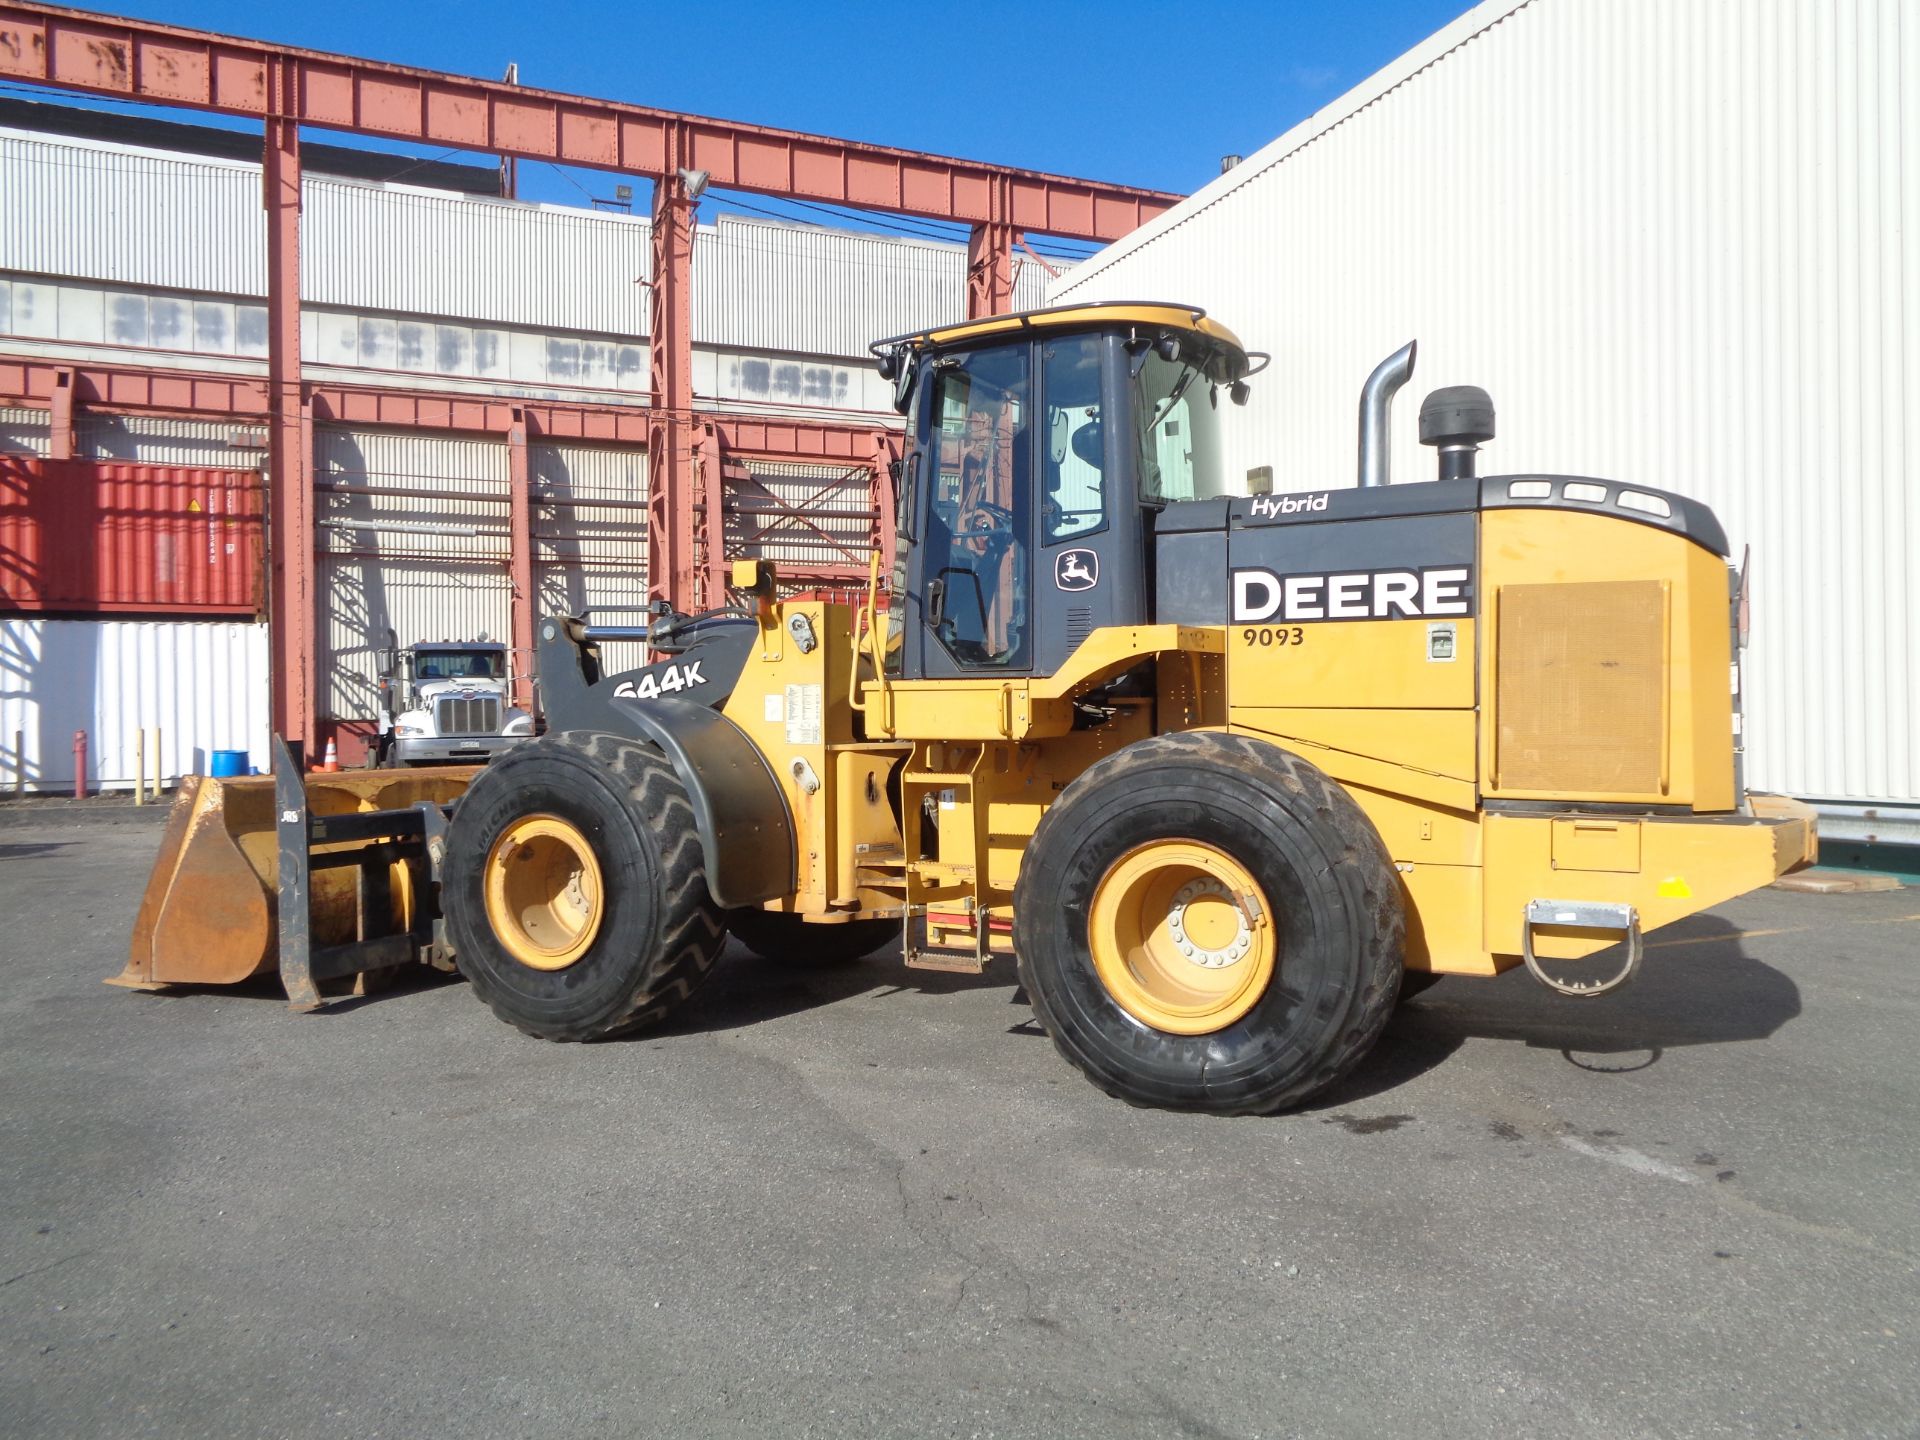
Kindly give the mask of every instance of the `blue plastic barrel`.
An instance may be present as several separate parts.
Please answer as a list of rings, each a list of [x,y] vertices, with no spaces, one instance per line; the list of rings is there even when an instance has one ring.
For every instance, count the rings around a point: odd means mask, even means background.
[[[210,754],[209,775],[214,778],[244,776],[249,772],[248,751],[229,749],[215,749]]]

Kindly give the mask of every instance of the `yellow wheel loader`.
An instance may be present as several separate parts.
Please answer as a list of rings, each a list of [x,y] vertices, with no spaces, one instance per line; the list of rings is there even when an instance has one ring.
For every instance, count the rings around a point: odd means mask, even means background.
[[[1301,1104],[1365,1055],[1409,980],[1527,968],[1563,994],[1597,996],[1634,974],[1645,933],[1812,861],[1816,831],[1805,806],[1743,791],[1737,736],[1740,591],[1720,525],[1702,504],[1645,486],[1582,477],[1475,474],[1477,448],[1494,434],[1492,402],[1471,386],[1438,391],[1421,407],[1421,438],[1439,451],[1439,479],[1389,486],[1385,458],[1391,400],[1414,366],[1412,345],[1382,363],[1361,393],[1359,485],[1294,494],[1225,494],[1218,407],[1243,402],[1259,357],[1193,307],[1113,303],[1031,312],[896,337],[874,347],[908,427],[897,478],[897,560],[883,588],[877,559],[864,605],[784,600],[770,562],[736,564],[733,606],[704,615],[656,614],[645,629],[653,664],[603,675],[598,642],[637,633],[576,618],[541,622],[540,684],[550,730],[477,774],[414,772],[409,793],[348,793],[281,756],[270,815],[262,781],[204,782],[180,801],[122,984],[231,980],[277,964],[296,1004],[319,1004],[322,983],[420,957],[458,970],[502,1019],[535,1037],[582,1041],[626,1032],[667,1015],[708,973],[730,932],[777,961],[857,956],[891,943],[907,966],[976,972],[1006,956],[1059,1051],[1105,1091],[1138,1104],[1253,1114]],[[200,906],[207,873],[228,877],[228,905]]]

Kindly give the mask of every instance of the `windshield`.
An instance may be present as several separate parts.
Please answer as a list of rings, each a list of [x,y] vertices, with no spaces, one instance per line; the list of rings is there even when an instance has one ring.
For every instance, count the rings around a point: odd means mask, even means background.
[[[415,677],[421,681],[457,679],[501,679],[504,671],[504,655],[498,650],[477,650],[473,651],[437,651],[416,653]]]
[[[1152,503],[1211,498],[1226,493],[1222,474],[1216,392],[1206,377],[1184,359],[1170,362],[1151,350],[1142,357],[1134,380],[1140,439],[1139,470],[1142,501]]]

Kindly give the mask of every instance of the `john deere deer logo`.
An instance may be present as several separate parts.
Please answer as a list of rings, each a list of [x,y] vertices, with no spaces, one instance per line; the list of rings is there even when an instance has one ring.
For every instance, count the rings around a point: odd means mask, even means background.
[[[1070,549],[1060,552],[1056,559],[1055,578],[1057,587],[1064,591],[1073,592],[1090,590],[1098,581],[1098,554],[1088,549]]]

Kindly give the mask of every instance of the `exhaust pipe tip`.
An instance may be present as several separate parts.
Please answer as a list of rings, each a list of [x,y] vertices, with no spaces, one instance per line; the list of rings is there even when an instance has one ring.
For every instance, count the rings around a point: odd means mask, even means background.
[[[1359,407],[1358,484],[1363,488],[1389,484],[1390,411],[1394,396],[1413,374],[1418,341],[1410,341],[1377,365],[1362,388]]]

